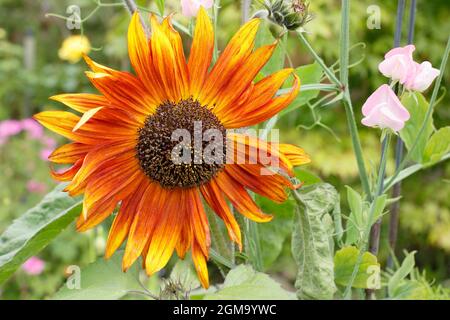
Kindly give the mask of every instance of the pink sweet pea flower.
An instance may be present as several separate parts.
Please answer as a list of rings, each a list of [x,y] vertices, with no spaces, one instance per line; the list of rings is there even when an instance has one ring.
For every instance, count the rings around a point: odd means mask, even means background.
[[[43,137],[43,128],[38,122],[33,119],[29,118],[30,119],[25,119],[21,121],[23,129],[29,134],[31,138],[35,139],[39,139]]]
[[[411,72],[407,79],[405,83],[405,88],[409,90],[414,91],[422,92],[428,89],[431,84],[440,73],[440,69],[433,68],[431,62],[426,61],[419,64],[414,61],[414,72]]]
[[[22,125],[20,121],[16,120],[5,120],[1,122],[0,123],[0,140],[1,138],[5,139],[11,136],[17,135],[17,134],[21,132],[22,128]]]
[[[389,51],[385,56],[385,60],[380,63],[378,67],[380,72],[385,76],[395,81],[399,81],[402,85],[405,83],[412,72],[414,72],[415,67],[412,55],[415,49],[415,45],[407,45],[409,46],[395,48]]]
[[[187,17],[192,17],[196,16],[200,8],[200,6],[202,6],[206,9],[208,9],[212,7],[215,1],[211,0],[181,0],[182,14]]]
[[[46,185],[40,182],[33,180],[31,180],[27,182],[27,190],[32,193],[44,193],[46,190]]]
[[[22,268],[25,272],[26,273],[30,275],[38,275],[42,273],[45,267],[45,262],[37,257],[34,256],[30,258],[22,265]]]
[[[410,115],[407,109],[403,106],[398,98],[391,88],[388,85],[384,84],[377,89],[366,101],[362,108],[362,112],[365,117],[362,120],[362,124],[369,127],[389,128],[397,132],[401,130],[404,126],[405,122],[409,120]]]
[[[52,149],[46,149],[48,148],[41,150],[40,154],[40,158],[47,161],[49,157],[53,151]]]

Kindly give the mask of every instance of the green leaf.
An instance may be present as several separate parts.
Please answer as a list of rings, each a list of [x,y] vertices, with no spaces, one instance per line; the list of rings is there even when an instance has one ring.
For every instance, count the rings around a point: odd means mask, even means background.
[[[359,288],[379,289],[380,285],[380,265],[377,260],[376,256],[368,252],[365,252],[362,257],[362,261],[359,267],[357,275],[352,287]],[[343,248],[336,252],[334,259],[334,266],[335,282],[340,285],[347,286],[351,277],[359,255],[359,250],[353,246],[349,246]]]
[[[298,271],[295,286],[297,290],[297,295],[299,299],[332,299],[333,295],[336,290],[334,279],[332,246],[333,240],[333,224],[330,224],[331,214],[339,201],[339,196],[335,188],[328,184],[320,183],[315,185],[303,187],[299,191],[293,192],[294,197],[297,203],[297,209],[292,238],[292,253],[298,267]]]
[[[317,62],[299,67],[294,71],[299,77],[302,85],[311,84],[315,84],[320,83],[320,81],[323,76],[323,70]],[[302,91],[300,86],[300,91],[295,100],[286,108],[280,112],[280,117],[300,107],[318,96],[321,90],[314,90]]]
[[[221,289],[214,293],[209,293],[204,296],[204,300],[285,300],[295,300],[295,294],[287,291],[281,287],[281,285],[266,274],[257,272],[249,265],[240,265],[229,272]]]
[[[115,300],[121,298],[130,291],[143,291],[139,283],[138,278],[139,274],[138,270],[137,263],[132,266],[127,272],[123,272],[121,268],[122,254],[115,254],[109,261],[101,258],[81,270],[78,275],[75,273],[70,276],[66,284],[62,286],[58,292],[54,295],[52,299],[57,300]],[[67,284],[72,283],[70,277],[76,277],[79,276],[79,288]]]
[[[53,239],[61,233],[75,218],[81,212],[81,200],[78,198],[73,198],[63,191],[65,185],[61,185],[45,196],[43,200],[36,206],[14,221],[5,231],[0,237],[0,284],[4,282],[21,265],[29,258],[36,254],[46,246]]]
[[[411,118],[405,123],[405,127],[400,131],[400,135],[408,151],[412,148],[424,121],[429,105],[429,103],[421,93],[416,92],[414,93],[405,93],[401,99],[402,104],[407,108],[411,116]],[[410,158],[421,164],[426,144],[434,130],[433,120],[431,116],[426,125],[424,132]]]
[[[258,229],[261,236],[260,239],[261,251],[263,267],[263,270],[267,270],[276,260],[279,256],[282,250],[284,241],[290,234],[292,230],[292,225],[293,215],[295,207],[295,203],[293,199],[289,199],[281,204],[274,203],[270,200],[260,196],[257,196],[257,202],[265,213],[274,214],[274,219],[269,223],[259,224]]]
[[[346,185],[347,193],[347,200],[351,211],[348,218],[346,228],[347,229],[346,234],[345,244],[348,246],[358,243],[362,240],[363,232],[367,225],[370,211],[370,207],[368,202],[363,200],[362,196],[352,188]],[[386,195],[382,195],[377,198],[375,202],[375,206],[374,211],[373,218],[371,222],[372,225],[382,216],[384,208],[385,208],[387,199]]]
[[[156,0],[156,4],[159,12],[161,15],[164,15],[165,4],[165,0]]]
[[[440,161],[442,157],[446,154],[450,152],[450,126],[442,128],[435,132],[427,143],[424,152],[423,161],[423,165],[430,166]]]
[[[389,278],[388,285],[388,291],[389,297],[394,297],[398,294],[398,290],[402,287],[403,280],[413,271],[415,264],[415,260],[414,256],[415,254],[415,250],[414,252],[408,253],[402,263],[399,269]]]

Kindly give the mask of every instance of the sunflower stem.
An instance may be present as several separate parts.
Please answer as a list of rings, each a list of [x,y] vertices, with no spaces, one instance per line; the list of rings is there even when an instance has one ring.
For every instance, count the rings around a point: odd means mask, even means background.
[[[207,213],[210,229],[212,244],[215,249],[216,250],[210,249],[211,258],[216,264],[224,279],[226,275],[226,269],[225,271],[224,266],[228,267],[234,265],[230,258],[231,256],[229,245],[218,222],[216,214],[207,209]]]

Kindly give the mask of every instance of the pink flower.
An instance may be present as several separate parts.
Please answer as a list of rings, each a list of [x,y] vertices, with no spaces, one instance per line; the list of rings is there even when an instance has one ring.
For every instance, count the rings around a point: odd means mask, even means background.
[[[39,139],[43,137],[43,128],[38,122],[33,119],[29,118],[30,119],[26,119],[22,120],[22,126],[25,131],[27,131],[31,138],[35,139]]]
[[[42,142],[46,147],[46,148],[50,149],[54,149],[56,146],[56,142],[53,138],[45,136],[42,138]]]
[[[46,148],[46,149],[41,150],[40,154],[40,158],[47,161],[49,157],[53,151],[54,150],[50,149]]]
[[[409,46],[395,48],[391,50],[385,55],[385,59],[380,63],[378,67],[380,72],[385,76],[395,81],[399,81],[402,85],[405,83],[410,75],[415,69],[414,63],[412,56],[412,54],[415,49],[415,45],[407,45]]]
[[[26,273],[30,275],[38,275],[42,273],[45,267],[45,262],[37,257],[34,256],[30,258],[22,265],[22,268],[25,272]]]
[[[414,61],[414,71],[410,73],[405,83],[405,88],[409,90],[414,91],[422,92],[428,89],[431,84],[440,73],[440,69],[433,68],[431,62],[426,61],[419,64]]]
[[[407,109],[403,106],[398,98],[391,88],[388,85],[384,84],[377,89],[366,101],[362,108],[362,112],[365,117],[362,120],[362,124],[369,127],[389,128],[397,132],[401,130],[404,126],[405,122],[409,120],[410,115]]]
[[[40,182],[33,180],[31,180],[27,182],[27,190],[32,193],[44,193],[46,190],[46,185]]]
[[[200,6],[202,6],[206,9],[208,9],[212,7],[215,1],[211,0],[181,0],[182,14],[187,17],[192,17],[196,16],[200,8]]]
[[[5,120],[1,122],[0,123],[0,140],[6,141],[8,137],[16,135],[21,132],[22,128],[22,125],[20,121],[14,120]]]

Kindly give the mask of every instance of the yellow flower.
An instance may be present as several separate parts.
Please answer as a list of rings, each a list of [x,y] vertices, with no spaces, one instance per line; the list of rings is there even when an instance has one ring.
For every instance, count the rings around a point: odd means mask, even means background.
[[[175,250],[182,259],[191,248],[193,261],[203,287],[209,286],[207,265],[210,243],[210,231],[204,205],[209,205],[224,222],[231,239],[242,247],[240,228],[226,200],[243,216],[258,222],[269,222],[273,216],[263,213],[249,194],[249,190],[281,203],[288,198],[287,189],[297,188],[286,176],[293,176],[293,166],[309,163],[309,158],[301,148],[291,145],[267,143],[236,133],[226,135],[226,144],[237,145],[234,152],[225,151],[227,157],[242,156],[254,163],[176,163],[171,159],[175,143],[171,135],[178,129],[195,135],[196,122],[201,122],[205,131],[213,130],[222,134],[218,141],[231,129],[251,126],[269,119],[291,103],[299,92],[300,82],[292,69],[283,69],[255,83],[254,79],[273,53],[276,43],[253,50],[259,21],[255,18],[243,26],[233,38],[210,70],[214,41],[213,26],[205,10],[200,8],[189,58],[185,57],[181,37],[171,24],[169,16],[160,24],[155,17],[151,16],[152,36],[147,39],[137,14],[133,16],[128,33],[128,52],[136,75],[112,69],[85,58],[91,70],[85,73],[101,94],[64,94],[51,97],[82,113],[81,117],[70,112],[58,111],[46,111],[35,115],[35,119],[48,128],[74,141],[55,150],[48,160],[61,164],[74,164],[65,172],[51,172],[59,181],[71,181],[66,190],[72,196],[84,194],[83,212],[77,223],[77,230],[85,231],[101,223],[120,205],[119,210],[112,225],[106,246],[106,257],[110,257],[127,239],[122,268],[126,271],[139,257],[143,256],[143,265],[149,275],[163,269]],[[282,172],[264,176],[261,169],[270,170],[259,155],[262,147],[278,159]],[[277,91],[291,74],[295,78],[290,92],[276,96]],[[188,148],[195,155],[196,146],[189,143]]]
[[[76,63],[82,58],[83,54],[87,54],[91,51],[91,46],[89,40],[86,36],[80,35],[75,35],[69,37],[64,40],[62,45],[58,52],[58,54],[60,59],[69,61],[71,63]]]

